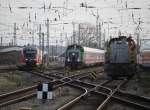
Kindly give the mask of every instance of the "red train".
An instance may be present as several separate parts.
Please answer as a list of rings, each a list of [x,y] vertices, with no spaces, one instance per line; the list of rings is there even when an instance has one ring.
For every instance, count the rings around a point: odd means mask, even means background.
[[[138,55],[138,62],[140,66],[140,67],[145,68],[150,68],[150,49],[144,49],[140,50],[140,53]]]
[[[30,46],[27,46],[23,47],[13,47],[2,49],[0,51],[0,65],[7,66],[16,66],[17,68],[30,67],[36,67],[41,65],[42,63],[42,57],[41,52],[38,48]]]

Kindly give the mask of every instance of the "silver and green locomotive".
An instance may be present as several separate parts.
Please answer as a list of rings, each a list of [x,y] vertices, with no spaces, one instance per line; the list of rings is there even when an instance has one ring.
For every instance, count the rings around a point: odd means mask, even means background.
[[[92,48],[86,47],[80,46],[82,45],[72,44],[74,45],[69,45],[66,50],[65,65],[67,67],[68,67],[72,69],[85,67],[86,66],[90,66],[102,64],[104,63],[105,53],[105,51],[103,50]]]

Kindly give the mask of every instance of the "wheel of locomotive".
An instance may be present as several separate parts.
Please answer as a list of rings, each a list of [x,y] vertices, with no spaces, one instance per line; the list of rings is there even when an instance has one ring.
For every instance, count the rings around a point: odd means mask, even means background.
[[[108,64],[108,63],[104,65],[104,69],[108,77],[110,77],[112,79],[118,79],[118,75],[117,77],[116,72],[112,64]]]
[[[137,65],[135,64],[131,64],[132,72],[129,76],[130,77],[134,76],[137,72]]]

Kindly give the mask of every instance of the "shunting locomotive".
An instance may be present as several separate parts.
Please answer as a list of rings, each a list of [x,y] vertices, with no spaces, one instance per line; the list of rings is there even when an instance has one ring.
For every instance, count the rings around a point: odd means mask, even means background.
[[[103,64],[104,62],[105,55],[105,51],[103,50],[92,48],[86,47],[80,46],[82,45],[72,44],[74,45],[69,45],[66,50],[65,65],[67,67],[72,68],[70,69],[81,68],[87,66],[97,65],[99,64]]]
[[[130,37],[127,38],[126,36],[119,36],[119,38],[114,38],[110,39],[110,40],[107,45],[107,47],[105,59],[105,70],[108,75],[114,78],[118,77],[127,76],[128,76],[128,77],[133,75],[134,72],[135,74],[136,68],[136,64],[137,58],[136,60],[137,54],[136,45],[133,39]]]

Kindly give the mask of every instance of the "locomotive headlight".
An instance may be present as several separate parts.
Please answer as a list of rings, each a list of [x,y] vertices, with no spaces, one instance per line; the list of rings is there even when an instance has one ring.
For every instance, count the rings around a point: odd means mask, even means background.
[[[75,56],[75,53],[72,53],[73,56]]]
[[[80,62],[80,59],[78,57],[77,61]]]
[[[67,59],[69,63],[70,61],[69,57],[68,59]]]

